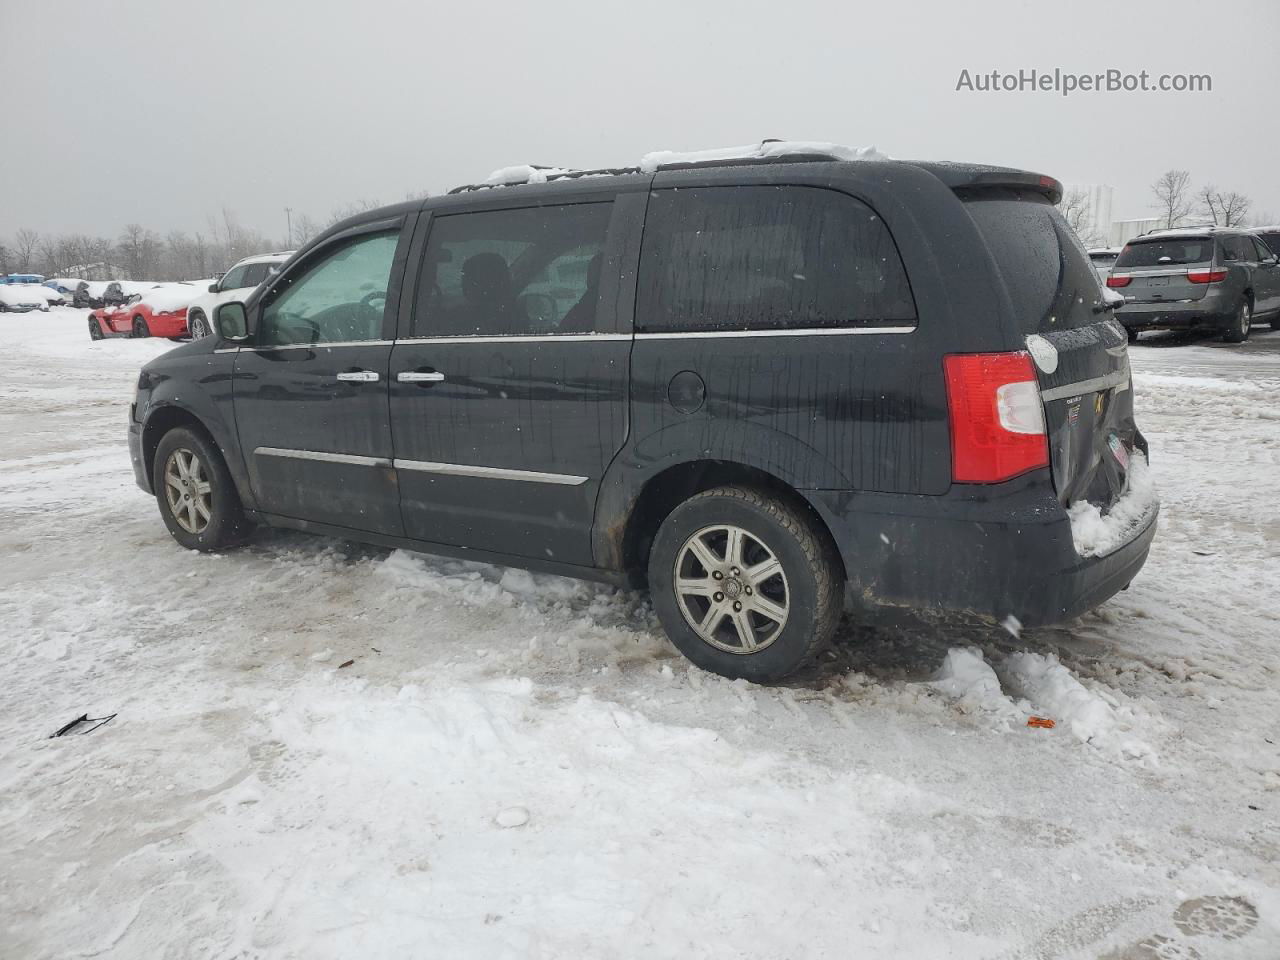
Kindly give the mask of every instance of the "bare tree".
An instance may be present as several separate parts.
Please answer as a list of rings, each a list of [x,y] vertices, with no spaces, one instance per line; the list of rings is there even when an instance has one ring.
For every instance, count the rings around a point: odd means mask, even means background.
[[[1191,212],[1192,204],[1190,196],[1190,174],[1183,170],[1168,170],[1152,184],[1152,190],[1157,199],[1156,208],[1161,211],[1161,217],[1167,229],[1176,226]]]
[[[328,227],[348,218],[381,206],[377,200],[362,199],[333,210],[325,227]]]
[[[9,273],[11,262],[13,255],[6,244],[0,243],[0,275]]]
[[[1065,194],[1060,204],[1063,216],[1086,247],[1097,246],[1101,241],[1092,217],[1092,202],[1088,192],[1074,187]]]
[[[39,232],[25,228],[17,230],[15,237],[14,257],[16,264],[16,272],[23,273],[30,272],[40,240]]]
[[[1243,223],[1248,213],[1251,203],[1247,196],[1236,191],[1225,192],[1219,191],[1212,185],[1206,185],[1197,194],[1204,213],[1211,218],[1215,225],[1226,227],[1237,226]]]

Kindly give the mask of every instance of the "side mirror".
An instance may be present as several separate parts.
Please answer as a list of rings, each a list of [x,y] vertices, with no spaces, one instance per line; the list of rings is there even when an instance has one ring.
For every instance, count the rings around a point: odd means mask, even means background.
[[[214,294],[218,293],[219,291],[218,283],[214,283],[209,285],[207,289],[209,293]]]
[[[219,305],[215,312],[215,323],[221,337],[225,340],[236,342],[242,342],[248,339],[248,318],[244,304],[238,301],[231,301]]]

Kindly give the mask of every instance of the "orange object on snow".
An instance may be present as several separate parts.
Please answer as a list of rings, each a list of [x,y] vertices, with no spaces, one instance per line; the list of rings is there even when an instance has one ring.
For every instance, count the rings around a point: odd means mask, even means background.
[[[1027,722],[1027,726],[1040,728],[1051,729],[1057,725],[1052,718],[1042,717],[1033,715],[1028,717]]]

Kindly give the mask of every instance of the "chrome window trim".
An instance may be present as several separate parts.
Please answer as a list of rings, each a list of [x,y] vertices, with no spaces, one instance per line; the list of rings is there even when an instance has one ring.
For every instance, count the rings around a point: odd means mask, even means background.
[[[310,349],[314,350],[343,347],[364,346],[392,346],[395,342],[394,340],[373,340],[347,341],[304,343],[295,343],[275,345],[253,346],[244,346],[239,349],[254,352],[267,352],[276,350],[295,349]]]
[[[529,335],[471,335],[403,338],[396,341],[397,344],[439,344],[462,343],[547,342],[599,342],[632,340],[632,334],[551,334]]]
[[[910,334],[916,332],[917,326],[886,325],[880,326],[829,328],[801,328],[757,330],[674,331],[670,332],[639,332],[635,334],[636,339],[728,338],[784,337],[805,336],[834,336],[888,334]]]
[[[365,456],[262,446],[255,448],[254,454],[258,456],[270,456],[356,465],[389,467],[393,465],[390,459]]]
[[[577,486],[586,482],[589,477],[532,471],[437,462],[395,459],[393,463],[397,469],[401,469],[446,475],[490,479],[497,479]]]
[[[1126,390],[1130,371],[1125,367],[1103,376],[1055,387],[1041,391],[1042,402],[1050,402],[1061,399],[1095,392],[1123,385]]]

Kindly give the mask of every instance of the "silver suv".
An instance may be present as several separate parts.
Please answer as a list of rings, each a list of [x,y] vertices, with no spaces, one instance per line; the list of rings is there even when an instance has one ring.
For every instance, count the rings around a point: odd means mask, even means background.
[[[1135,341],[1141,331],[1155,329],[1186,329],[1208,325],[1221,330],[1224,341],[1238,343],[1247,339],[1253,322],[1270,317],[1273,329],[1280,329],[1280,260],[1254,232],[1227,228],[1189,228],[1155,231],[1129,241],[1118,257],[1105,285],[1122,295],[1126,302],[1116,316],[1128,331],[1130,343]]]

